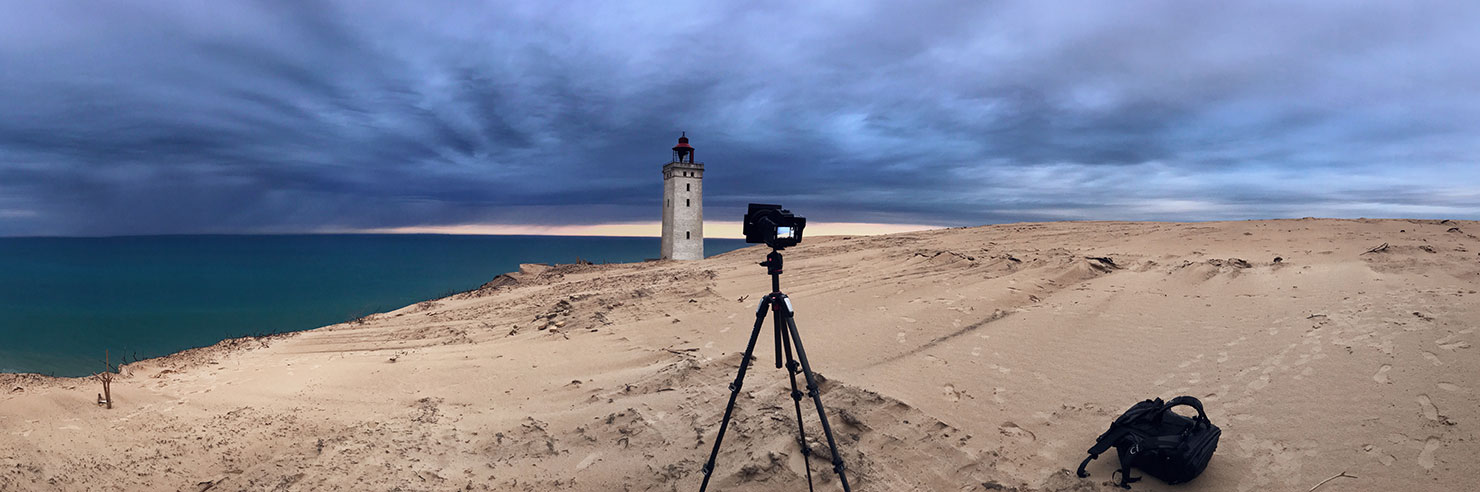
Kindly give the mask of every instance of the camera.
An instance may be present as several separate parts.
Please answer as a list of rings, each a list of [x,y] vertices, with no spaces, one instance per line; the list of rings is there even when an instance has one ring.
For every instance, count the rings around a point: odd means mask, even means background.
[[[779,205],[750,203],[743,224],[743,231],[747,243],[764,243],[777,250],[796,245],[801,242],[806,219],[795,215]]]

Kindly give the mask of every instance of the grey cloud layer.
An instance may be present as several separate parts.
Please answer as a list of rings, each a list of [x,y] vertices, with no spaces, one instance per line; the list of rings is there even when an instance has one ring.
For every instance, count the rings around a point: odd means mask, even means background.
[[[748,200],[780,201],[817,220],[964,224],[1043,219],[1220,219],[1316,215],[1479,217],[1480,40],[1476,7],[1464,2],[1320,2],[1214,5],[1179,2],[1084,3],[746,3],[718,6],[539,3],[446,6],[409,2],[283,2],[10,3],[0,21],[0,235],[298,231],[488,222],[561,224],[654,219],[660,198],[658,169],[678,130],[689,130],[708,169],[706,188],[711,218],[737,215]]]

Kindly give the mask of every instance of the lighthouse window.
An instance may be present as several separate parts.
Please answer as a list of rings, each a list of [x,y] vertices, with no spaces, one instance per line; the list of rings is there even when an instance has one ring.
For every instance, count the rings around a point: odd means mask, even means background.
[[[686,183],[686,191],[691,191],[691,184]]]
[[[685,232],[686,236],[686,239],[691,239],[690,232],[691,231],[687,231]]]
[[[687,207],[691,206],[690,199],[686,199],[686,207]]]

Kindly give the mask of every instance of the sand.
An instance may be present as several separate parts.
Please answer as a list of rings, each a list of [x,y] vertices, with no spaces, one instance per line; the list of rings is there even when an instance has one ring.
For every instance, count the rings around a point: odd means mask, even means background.
[[[1480,344],[1480,222],[1306,219],[1209,223],[1034,223],[863,237],[818,237],[788,251],[782,289],[792,296],[809,358],[824,380],[821,391],[855,490],[1112,490],[1113,453],[1091,464],[1089,479],[1073,478],[1071,471],[1114,417],[1141,398],[1200,397],[1224,436],[1208,470],[1189,485],[1170,486],[1149,477],[1134,490],[1303,490],[1344,471],[1320,490],[1471,490],[1480,480],[1480,362],[1475,345]],[[359,320],[286,336],[238,340],[127,366],[113,386],[114,410],[94,405],[100,384],[87,380],[0,375],[0,490],[696,490],[760,297],[770,290],[757,247],[698,261],[602,265],[527,266],[480,289]],[[768,330],[760,340],[710,490],[805,490],[786,373],[775,369]],[[815,455],[810,466],[821,490],[840,490],[825,458]],[[814,414],[805,423],[819,440]]]

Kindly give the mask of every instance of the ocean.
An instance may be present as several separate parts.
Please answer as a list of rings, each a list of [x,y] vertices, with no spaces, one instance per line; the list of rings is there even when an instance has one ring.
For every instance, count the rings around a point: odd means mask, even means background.
[[[632,262],[659,256],[658,238],[536,236],[367,235],[208,235],[89,238],[0,238],[0,372],[30,372],[60,376],[83,376],[101,371],[105,349],[114,361],[156,357],[241,336],[310,329],[474,288],[502,273],[516,271],[519,263]],[[714,255],[747,246],[740,239],[706,239],[706,255]]]

